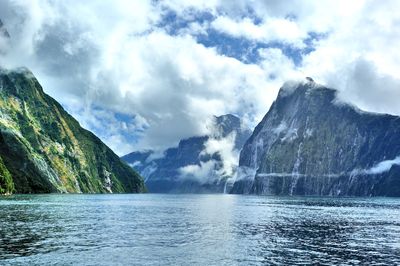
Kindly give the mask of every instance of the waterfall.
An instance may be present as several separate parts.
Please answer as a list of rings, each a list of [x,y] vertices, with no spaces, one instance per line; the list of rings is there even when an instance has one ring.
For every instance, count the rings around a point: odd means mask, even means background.
[[[300,162],[301,164],[300,156],[302,148],[302,141],[299,145],[297,153],[297,155],[295,163],[293,167],[292,174],[292,181],[290,190],[290,194],[292,197],[293,193],[293,192],[298,182],[299,176],[300,178],[299,170]]]

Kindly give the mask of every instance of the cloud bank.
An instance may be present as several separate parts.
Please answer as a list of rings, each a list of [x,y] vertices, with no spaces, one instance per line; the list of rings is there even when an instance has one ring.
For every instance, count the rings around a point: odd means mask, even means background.
[[[0,37],[0,65],[8,68],[26,66],[32,70],[48,93],[55,98],[87,128],[93,131],[120,155],[136,150],[149,148],[161,150],[174,145],[182,138],[209,133],[205,123],[213,115],[232,113],[242,116],[250,126],[254,127],[268,110],[284,80],[311,76],[318,82],[339,89],[341,99],[352,103],[365,110],[400,114],[400,106],[396,101],[400,93],[400,52],[397,48],[400,41],[400,5],[398,1],[361,1],[237,1],[216,0],[176,1],[88,1],[6,0],[0,2],[0,16],[12,38],[6,41]]]

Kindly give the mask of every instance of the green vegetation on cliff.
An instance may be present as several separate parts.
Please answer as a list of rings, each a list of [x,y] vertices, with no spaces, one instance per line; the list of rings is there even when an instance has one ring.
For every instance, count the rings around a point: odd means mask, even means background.
[[[13,192],[14,190],[14,185],[11,174],[10,174],[8,170],[4,164],[2,159],[0,156],[0,194],[8,194]]]
[[[11,180],[17,193],[47,193],[51,192],[72,193],[100,193],[143,192],[145,188],[142,178],[126,164],[121,161],[117,155],[92,133],[82,128],[76,120],[65,111],[59,103],[44,93],[40,85],[31,72],[25,69],[13,71],[0,70],[0,154],[2,158],[1,169],[0,185],[3,189],[2,180]],[[10,182],[6,181],[6,192],[12,189]]]

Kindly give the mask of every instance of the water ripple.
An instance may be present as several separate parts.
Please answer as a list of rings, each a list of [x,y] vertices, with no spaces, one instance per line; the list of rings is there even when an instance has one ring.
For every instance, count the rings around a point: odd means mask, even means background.
[[[27,265],[172,265],[299,265],[310,264],[331,265],[346,264],[391,265],[400,264],[400,199],[386,198],[343,198],[261,197],[226,195],[19,195],[0,198],[0,265]]]

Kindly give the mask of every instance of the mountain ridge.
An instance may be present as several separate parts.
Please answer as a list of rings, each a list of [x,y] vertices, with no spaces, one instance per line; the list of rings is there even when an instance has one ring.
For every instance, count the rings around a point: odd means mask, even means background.
[[[47,193],[51,192],[68,193],[102,193],[125,192],[145,192],[145,187],[140,176],[127,165],[120,160],[118,156],[90,131],[83,129],[75,119],[65,111],[59,103],[45,93],[34,75],[26,68],[19,68],[15,70],[0,69],[0,177],[0,187],[2,187],[2,193]]]
[[[400,195],[400,166],[394,162],[387,171],[373,173],[367,169],[372,169],[381,163],[386,164],[396,160],[400,153],[400,140],[397,140],[400,133],[400,118],[392,115],[364,112],[353,106],[339,101],[337,97],[337,90],[317,84],[311,80],[298,83],[287,83],[281,88],[275,101],[244,146],[240,155],[238,176],[231,193],[279,195],[332,195],[355,196],[385,196]]]

